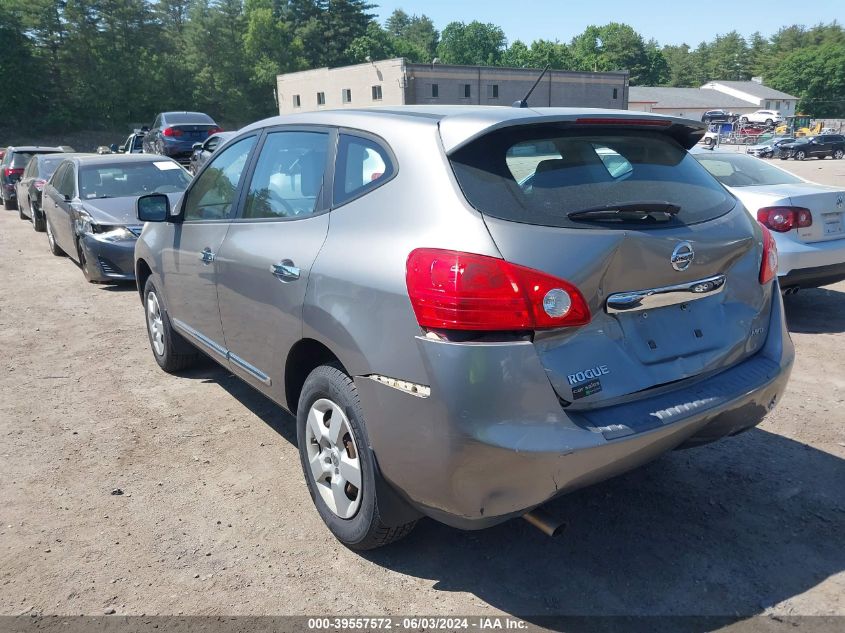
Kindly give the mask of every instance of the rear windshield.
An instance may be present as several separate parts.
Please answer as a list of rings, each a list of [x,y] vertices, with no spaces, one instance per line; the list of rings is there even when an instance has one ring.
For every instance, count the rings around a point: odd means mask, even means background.
[[[29,161],[34,155],[39,154],[56,153],[57,149],[47,149],[40,151],[36,150],[32,151],[29,150],[25,151],[17,151],[13,152],[11,160],[11,167],[16,168],[25,168]]]
[[[149,193],[173,193],[185,191],[191,177],[177,164],[168,160],[119,164],[101,164],[81,167],[79,177],[80,198],[88,199],[140,196]]]
[[[214,124],[213,119],[207,115],[202,113],[169,113],[165,115],[166,124],[170,125],[193,124]]]
[[[54,156],[56,157],[51,156],[38,159],[38,173],[41,178],[46,179],[50,177],[55,171],[61,162],[68,157],[63,155]]]
[[[695,156],[705,169],[724,185],[734,187],[792,184],[804,182],[799,178],[771,165],[764,161],[747,155],[708,152],[707,154],[696,154]]]
[[[670,220],[652,224],[637,223],[638,228],[675,226],[705,221],[727,213],[736,204],[731,196],[689,153],[673,140],[657,132],[644,131],[588,133],[545,127],[524,126],[509,128],[486,135],[450,156],[455,175],[468,201],[482,213],[502,219],[532,224],[581,228],[630,228],[630,220],[602,221],[569,218],[567,214],[588,209],[645,203],[658,203],[677,206],[681,208]]]

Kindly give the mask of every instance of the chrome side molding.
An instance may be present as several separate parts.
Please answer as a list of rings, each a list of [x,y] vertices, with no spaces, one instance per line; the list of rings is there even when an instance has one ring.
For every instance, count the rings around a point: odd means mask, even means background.
[[[724,290],[726,283],[726,277],[723,273],[698,280],[675,285],[656,288],[616,293],[609,296],[606,302],[606,311],[610,314],[641,310],[645,310],[685,303],[718,294]]]

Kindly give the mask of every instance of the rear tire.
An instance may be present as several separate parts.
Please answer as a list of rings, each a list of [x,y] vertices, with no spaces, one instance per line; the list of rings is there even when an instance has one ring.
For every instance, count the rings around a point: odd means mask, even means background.
[[[143,296],[144,300],[145,318],[151,349],[158,365],[166,372],[173,373],[188,369],[197,363],[199,356],[199,352],[177,332],[173,329],[167,313],[159,297],[159,293],[150,277],[145,284]]]
[[[21,205],[18,205],[19,217],[19,219],[24,220],[28,220],[29,218],[25,215],[24,214]]]
[[[388,525],[382,520],[376,491],[382,482],[372,454],[364,425],[363,414],[357,390],[351,378],[338,367],[331,365],[323,365],[313,370],[305,381],[299,401],[297,415],[297,438],[302,467],[310,495],[324,523],[340,542],[351,549],[360,551],[378,548],[403,538],[413,529],[416,519],[397,526]],[[360,486],[350,484],[354,479]]]
[[[51,225],[48,219],[45,218],[47,238],[48,240],[48,245],[52,254],[59,257],[66,256],[65,252],[58,246],[55,240]]]
[[[17,200],[7,199],[4,196],[3,200],[3,204],[5,209],[8,210],[13,210],[17,209]]]

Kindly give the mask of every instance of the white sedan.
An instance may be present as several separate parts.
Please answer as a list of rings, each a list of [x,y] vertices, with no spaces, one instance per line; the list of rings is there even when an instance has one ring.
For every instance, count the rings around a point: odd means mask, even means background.
[[[772,110],[759,110],[752,113],[744,114],[740,116],[740,122],[745,123],[762,123],[770,126],[776,123],[780,123],[784,121],[784,119],[780,112]]]
[[[701,150],[692,153],[696,159],[739,200],[754,217],[772,231],[777,244],[779,259],[778,273],[781,289],[786,292],[832,284],[845,278],[845,189],[812,183],[767,162],[748,155],[724,151]]]

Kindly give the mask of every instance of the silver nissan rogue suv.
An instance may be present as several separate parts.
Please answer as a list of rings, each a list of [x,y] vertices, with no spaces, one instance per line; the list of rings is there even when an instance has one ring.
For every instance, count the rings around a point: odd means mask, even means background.
[[[739,433],[759,423],[783,394],[794,359],[777,282],[777,252],[770,234],[687,152],[705,133],[702,123],[627,111],[490,107],[397,107],[319,112],[274,118],[251,125],[221,146],[173,206],[166,195],[152,194],[138,199],[138,218],[147,222],[135,249],[136,269],[154,359],[167,372],[184,370],[203,352],[296,416],[298,444],[307,486],[322,520],[340,541],[355,550],[377,547],[407,534],[421,514],[466,530],[482,528],[522,515],[560,494],[623,473],[668,451]]]

